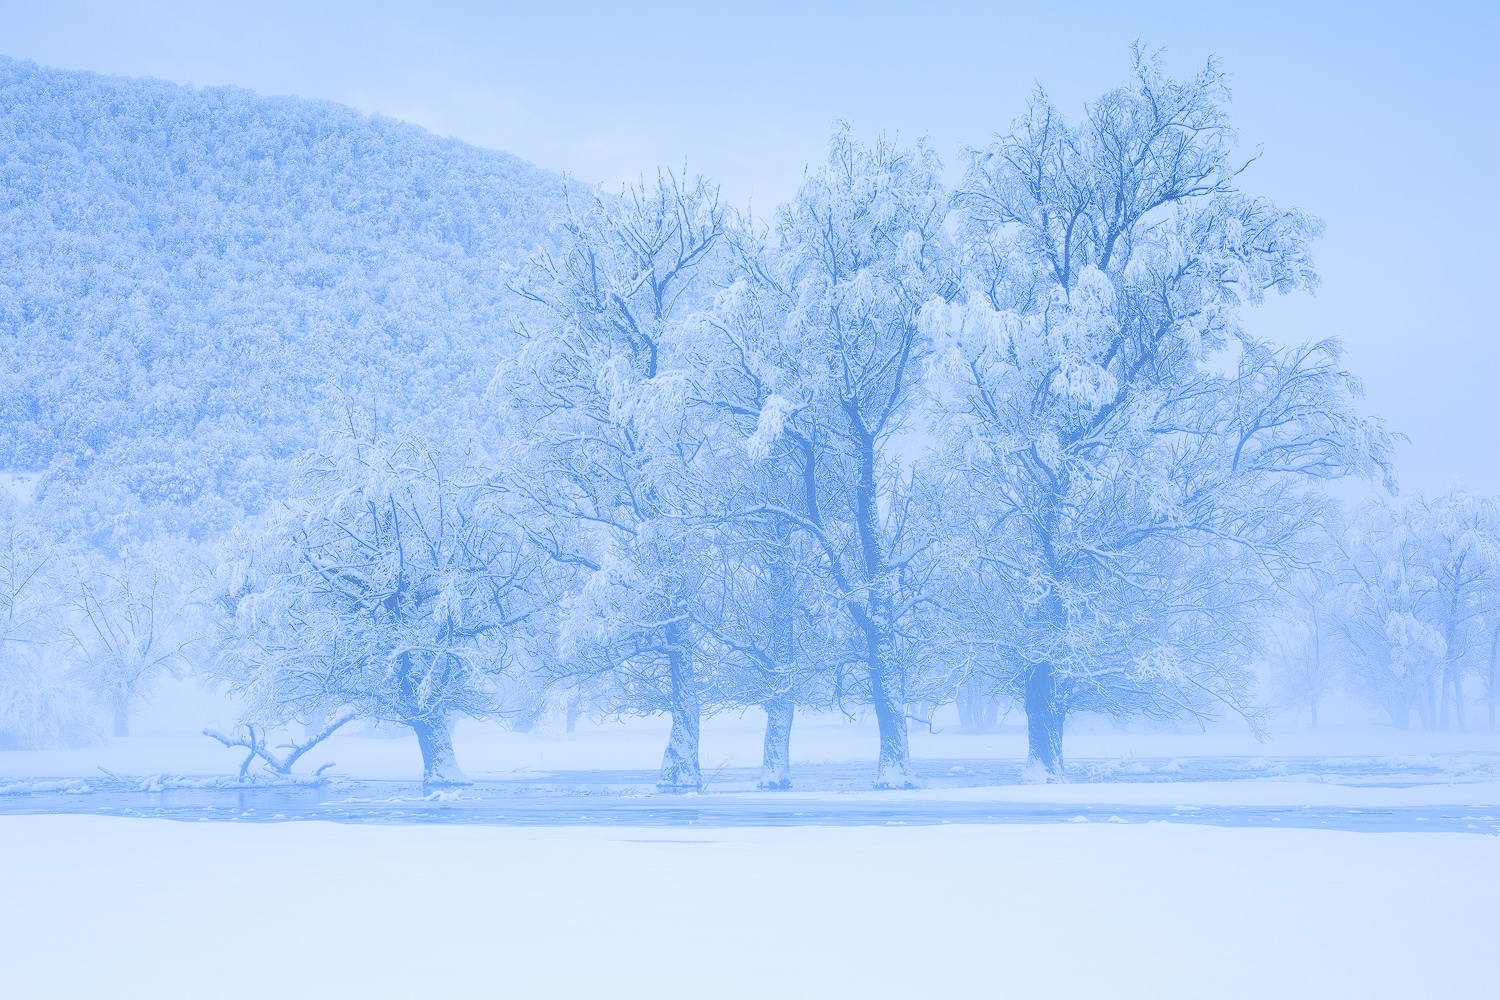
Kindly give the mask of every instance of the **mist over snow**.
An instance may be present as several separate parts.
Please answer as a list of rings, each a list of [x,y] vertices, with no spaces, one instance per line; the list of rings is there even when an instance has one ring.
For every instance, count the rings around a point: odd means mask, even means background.
[[[593,50],[600,21],[580,20],[566,59],[544,33],[527,63],[508,34],[496,58],[561,73],[553,96],[469,87],[468,41],[446,35],[449,14],[434,15],[422,45],[452,55],[446,107],[492,103],[556,171],[364,108],[397,98],[316,100],[39,65],[35,51],[109,51],[90,65],[119,70],[124,46],[48,34],[46,17],[18,12],[17,49],[0,55],[0,862],[0,959],[25,996],[379,995],[405,992],[723,996],[1028,992],[1065,996],[1489,996],[1500,911],[1500,497],[1483,415],[1469,444],[1427,448],[1383,408],[1434,410],[1428,428],[1470,419],[1473,387],[1432,396],[1414,366],[1409,400],[1381,364],[1367,395],[1368,302],[1331,324],[1322,289],[1347,280],[1345,243],[1269,162],[1300,153],[1244,142],[1231,61],[1114,38],[1108,77],[1055,57],[1058,80],[998,89],[956,138],[957,106],[935,103],[933,130],[909,130],[911,109],[873,83],[827,84],[809,99],[891,111],[890,132],[832,114],[810,148],[788,110],[783,144],[725,178],[662,155],[661,106],[709,122],[688,58],[609,148],[576,119],[617,105],[560,71]],[[392,54],[406,18],[379,11],[328,50]],[[755,62],[713,109],[765,136],[779,91],[754,115],[739,107],[766,70]],[[1458,298],[1432,278],[1446,318],[1481,315],[1482,281]],[[907,14],[849,28],[874,52]],[[431,125],[430,81],[401,91]],[[390,63],[392,84],[442,62]],[[1453,177],[1471,170],[1474,148],[1455,141]],[[236,52],[217,34],[193,59]],[[557,109],[547,143],[529,114]],[[186,11],[172,39],[209,23]]]

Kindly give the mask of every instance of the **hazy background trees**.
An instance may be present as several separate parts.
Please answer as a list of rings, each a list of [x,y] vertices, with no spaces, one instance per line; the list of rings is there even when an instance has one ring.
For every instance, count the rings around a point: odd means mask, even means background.
[[[1414,711],[1424,729],[1464,727],[1466,720],[1465,678],[1476,677],[1482,681],[1489,725],[1494,726],[1496,625],[1500,620],[1500,520],[1494,498],[1478,498],[1457,489],[1429,501],[1419,495],[1369,502],[1345,523],[1334,522],[1333,537],[1335,580],[1329,589],[1333,627],[1345,647],[1344,674],[1351,688],[1400,728],[1407,728]]]

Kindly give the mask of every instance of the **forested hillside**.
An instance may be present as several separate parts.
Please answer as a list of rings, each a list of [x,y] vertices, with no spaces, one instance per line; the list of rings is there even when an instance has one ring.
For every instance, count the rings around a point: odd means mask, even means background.
[[[518,302],[502,288],[501,272],[544,239],[562,180],[512,156],[437,137],[415,126],[327,103],[56,70],[0,59],[0,469],[42,472],[41,498],[106,546],[164,527],[208,535],[260,504],[290,458],[312,444],[321,420],[350,403],[400,417],[441,409],[449,420],[487,384]]]

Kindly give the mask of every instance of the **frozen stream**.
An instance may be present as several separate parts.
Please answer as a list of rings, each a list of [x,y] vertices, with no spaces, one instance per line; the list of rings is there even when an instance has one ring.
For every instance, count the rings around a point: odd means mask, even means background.
[[[1040,800],[1035,786],[1018,785],[1021,762],[986,759],[925,760],[918,763],[919,792],[868,792],[871,764],[860,762],[811,764],[798,767],[794,793],[756,793],[757,771],[742,768],[705,772],[706,793],[686,796],[655,794],[651,771],[571,771],[525,772],[451,791],[430,792],[417,783],[335,777],[321,784],[247,785],[215,777],[97,775],[89,778],[42,777],[0,785],[0,815],[60,813],[150,817],[191,821],[264,822],[313,819],[349,823],[427,823],[526,826],[641,826],[682,827],[930,825],[947,823],[1170,822],[1229,826],[1301,827],[1361,831],[1448,831],[1500,834],[1500,803],[1472,794],[1454,796],[1460,805],[1392,803],[1354,808],[1344,801],[1267,804],[1269,787],[1320,785],[1332,792],[1428,788],[1478,792],[1500,775],[1500,753],[1471,753],[1412,757],[1153,758],[1074,761],[1069,784],[1048,787]],[[1226,782],[1246,793],[1224,795]]]

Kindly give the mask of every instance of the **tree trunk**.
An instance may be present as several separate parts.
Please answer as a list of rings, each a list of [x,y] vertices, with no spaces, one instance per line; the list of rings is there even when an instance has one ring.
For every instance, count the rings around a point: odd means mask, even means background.
[[[129,737],[130,733],[130,715],[127,703],[123,698],[115,700],[113,714],[113,735],[118,738]]]
[[[1496,727],[1497,687],[1497,659],[1500,659],[1500,626],[1496,626],[1492,634],[1492,643],[1487,682],[1488,724],[1490,730],[1494,731]]]
[[[981,702],[983,709],[980,729],[984,732],[989,732],[994,730],[997,724],[1001,698],[999,692],[994,689],[992,684],[981,688]]]
[[[1064,766],[1061,747],[1065,714],[1057,688],[1056,674],[1051,664],[1035,664],[1025,680],[1025,705],[1028,729],[1028,771],[1045,773],[1049,780],[1063,777]]]
[[[683,793],[700,791],[702,786],[699,755],[700,707],[697,686],[691,663],[681,643],[680,626],[674,624],[666,627],[664,633],[668,649],[672,725],[668,744],[665,750],[657,787],[660,792]]]
[[[1462,671],[1455,670],[1453,681],[1453,692],[1456,726],[1459,731],[1464,731],[1466,727],[1464,698],[1462,685],[1463,681]]]
[[[1319,696],[1324,685],[1321,664],[1321,630],[1319,626],[1315,605],[1312,614],[1312,638],[1313,642],[1312,651],[1313,656],[1312,663],[1313,667],[1310,688],[1310,706],[1311,728],[1317,728],[1318,724],[1317,710]]]
[[[576,723],[581,711],[580,701],[576,695],[569,698],[566,709],[566,732],[570,734],[575,732]]]
[[[424,771],[423,784],[431,786],[452,786],[467,785],[471,783],[456,764],[449,725],[446,717],[440,713],[412,720],[408,723],[416,734],[423,761]]]
[[[899,680],[892,668],[894,646],[887,601],[875,596],[868,605],[851,601],[849,609],[865,640],[865,666],[870,683],[872,707],[876,716],[879,735],[879,753],[875,789],[916,788],[910,758],[908,729]]]
[[[866,667],[871,687],[872,705],[876,714],[880,742],[875,789],[914,788],[901,678],[896,672],[894,661],[895,645],[893,607],[884,550],[885,543],[877,504],[875,437],[864,422],[853,400],[844,403],[858,452],[858,473],[854,496],[854,518],[863,567],[864,601],[851,601],[851,610],[865,638]]]
[[[1025,679],[1023,692],[1028,731],[1028,762],[1024,773],[1032,780],[1064,781],[1062,740],[1066,709],[1062,699],[1055,665],[1049,662],[1032,663]],[[1046,505],[1040,539],[1049,576],[1055,581],[1068,576],[1059,563],[1054,542],[1061,522],[1056,501]],[[1067,609],[1054,586],[1049,586],[1043,606],[1044,622],[1050,629],[1065,630],[1070,619]]]
[[[972,691],[974,685],[971,677],[961,683],[957,689],[955,701],[960,721],[961,730],[967,733],[976,731],[978,727],[975,723],[972,707],[975,701]]]
[[[1453,586],[1444,628],[1445,652],[1439,697],[1441,718],[1440,727],[1446,732],[1449,726],[1448,699],[1451,688],[1459,728],[1462,729],[1462,708],[1458,701],[1461,697],[1458,681],[1457,634],[1465,556],[1460,558],[1453,574]]]
[[[1440,681],[1439,698],[1439,721],[1438,728],[1444,731],[1449,730],[1449,703],[1453,677],[1452,661],[1450,659],[1445,661]]]
[[[763,790],[791,790],[789,746],[795,707],[794,699],[788,694],[768,702],[764,706],[767,716],[763,753],[763,765],[761,778],[758,787]]]
[[[879,756],[876,781],[874,787],[878,789],[915,788],[910,760],[908,730],[902,705],[892,688],[884,663],[875,666],[870,672],[873,705],[879,730]]]
[[[893,676],[891,665],[894,643],[890,631],[890,617],[883,598],[877,596],[868,606],[856,605],[856,620],[864,633],[866,642],[865,659],[879,735],[879,753],[875,789],[915,788],[910,759],[908,730],[898,678]]]
[[[771,694],[763,703],[767,718],[763,750],[762,774],[758,787],[764,790],[789,790],[792,786],[790,770],[790,737],[795,711],[795,678],[797,597],[791,575],[785,561],[774,559],[771,566],[771,582],[773,601],[769,624],[769,651],[773,668],[767,679]],[[786,525],[778,527],[778,541],[783,545],[790,544],[791,532]]]
[[[876,717],[879,735],[879,753],[875,789],[916,788],[910,759],[909,736],[900,680],[893,669],[894,641],[889,598],[879,592],[872,594],[868,604],[851,604],[854,619],[864,635],[866,669],[870,683],[872,704]]]

